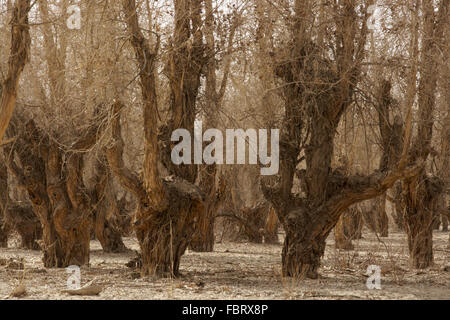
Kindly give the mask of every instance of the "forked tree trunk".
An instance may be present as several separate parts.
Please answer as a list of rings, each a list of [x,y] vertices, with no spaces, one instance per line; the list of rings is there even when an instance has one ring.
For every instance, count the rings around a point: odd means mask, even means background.
[[[156,90],[156,58],[159,47],[159,39],[154,47],[150,48],[140,29],[138,19],[135,0],[123,0],[122,3],[131,42],[140,72],[140,84],[143,101],[144,127],[144,159],[142,180],[125,166],[122,157],[124,144],[121,135],[119,112],[122,106],[119,102],[115,103],[114,110],[116,116],[113,121],[112,132],[115,142],[106,151],[108,162],[112,171],[124,188],[134,193],[138,203],[135,217],[134,226],[141,250],[143,275],[151,274],[177,276],[179,272],[180,260],[191,240],[194,233],[199,216],[204,210],[204,200],[199,189],[185,180],[176,177],[170,180],[163,181],[159,174],[158,164],[160,159],[158,143],[158,129],[157,116],[158,110]],[[172,88],[177,90],[172,97],[180,105],[171,105],[176,108],[173,123],[174,127],[183,126],[182,120],[185,116],[184,111],[192,115],[193,110],[185,110],[184,108],[193,105],[198,87],[185,96],[183,88],[192,84],[190,80],[196,83],[197,75],[193,74],[187,76],[185,84],[181,83],[181,87],[176,87],[180,80],[177,73],[181,65],[173,65],[177,61],[171,60],[169,64],[169,70],[176,72],[170,80]],[[188,41],[190,33],[184,38],[186,29],[190,30],[190,22],[183,21],[183,17],[191,8],[193,16],[198,17],[200,12],[199,1],[176,1],[176,21],[175,32],[181,32],[180,37]],[[194,36],[193,47],[199,45],[199,36],[201,41],[201,33],[196,29]],[[195,170],[186,169],[186,175],[192,179]],[[183,48],[176,47],[182,51],[191,49],[185,47],[186,43],[183,43]],[[198,19],[192,22],[195,27],[199,27]]]
[[[171,204],[166,211],[154,212],[152,219],[148,219],[149,208],[140,205],[136,217],[135,228],[137,237],[140,245],[142,256],[142,269],[141,271],[143,275],[180,276],[179,269],[181,258],[189,244],[190,240],[196,229],[196,223],[203,210],[203,200],[200,196],[200,191],[193,185],[181,179],[175,179],[175,181],[166,181],[164,184],[171,200]]]
[[[48,152],[48,156],[46,164],[47,170],[47,190],[53,210],[53,221],[61,249],[61,256],[57,259],[62,263],[61,267],[66,267],[70,265],[76,265],[81,266],[89,263],[90,234],[91,228],[91,208],[90,203],[80,189],[83,185],[82,178],[82,155],[77,153],[69,155],[65,167],[62,162],[62,155],[58,146],[50,144]],[[63,174],[61,168],[64,168]]]
[[[284,82],[283,91],[285,102],[285,115],[280,137],[280,181],[273,186],[262,184],[263,195],[273,204],[286,233],[282,257],[282,275],[287,276],[317,278],[320,261],[325,249],[325,240],[347,208],[360,201],[380,195],[396,181],[404,172],[403,168],[390,173],[378,172],[368,176],[349,176],[332,170],[331,165],[335,135],[342,115],[351,104],[354,86],[358,83],[366,38],[365,20],[360,29],[354,3],[345,2],[334,7],[337,11],[334,21],[339,34],[336,40],[337,53],[334,61],[328,60],[321,50],[322,46],[317,46],[307,31],[309,27],[306,17],[311,13],[313,3],[309,1],[295,1],[290,44],[281,54],[282,58],[275,60],[274,72]],[[292,194],[293,178],[296,172],[305,197],[299,197]],[[300,160],[306,159],[306,168],[295,172]],[[299,155],[304,149],[304,158]]]
[[[228,35],[228,43],[225,51],[223,75],[219,90],[217,90],[217,80],[216,73],[217,69],[216,56],[216,50],[214,32],[215,28],[214,19],[214,11],[212,0],[205,0],[205,14],[204,31],[206,42],[205,48],[199,40],[196,41],[200,47],[194,52],[198,57],[195,58],[194,65],[206,64],[206,85],[205,89],[206,103],[205,114],[206,112],[206,123],[209,128],[216,128],[217,120],[225,92],[231,63],[231,50],[235,33],[237,26],[237,18],[235,16]],[[223,199],[223,193],[225,186],[225,181],[219,176],[219,187],[216,186],[216,177],[218,173],[216,164],[202,165],[199,176],[200,176],[199,186],[205,195],[205,210],[204,214],[200,216],[198,224],[199,226],[196,236],[192,240],[190,248],[194,251],[201,252],[212,252],[214,247],[214,225],[216,213]],[[195,68],[192,73],[198,76],[202,70]],[[204,51],[206,59],[199,58]],[[196,81],[190,81],[193,83],[198,87],[200,83]]]
[[[70,265],[84,265],[89,263],[89,249],[91,225],[91,204],[85,193],[85,189],[82,179],[83,162],[81,153],[74,152],[66,153],[63,163],[63,151],[36,127],[34,121],[30,120],[25,125],[21,124],[20,127],[24,128],[22,132],[18,132],[17,128],[10,128],[16,130],[17,144],[21,146],[14,151],[20,160],[21,167],[14,161],[14,157],[9,158],[8,165],[21,187],[27,190],[34,212],[39,218],[43,232],[42,241],[38,241],[43,252],[43,260],[45,267],[66,267]],[[85,136],[72,145],[73,150],[85,150],[92,147],[101,131],[98,127],[92,126]]]

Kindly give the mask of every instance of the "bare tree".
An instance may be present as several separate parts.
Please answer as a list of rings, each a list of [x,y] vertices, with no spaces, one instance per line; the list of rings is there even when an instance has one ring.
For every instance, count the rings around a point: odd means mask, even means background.
[[[28,19],[28,13],[31,9],[30,0],[17,0],[13,10],[11,24],[11,45],[10,56],[8,64],[8,73],[6,78],[1,86],[0,115],[0,144],[6,131],[14,110],[20,76],[26,63],[28,62],[31,39],[30,39]]]
[[[320,259],[324,252],[326,238],[338,221],[343,212],[352,204],[381,195],[400,178],[416,172],[417,168],[406,170],[403,164],[390,172],[376,172],[367,176],[350,176],[331,170],[331,161],[333,153],[336,129],[345,110],[352,104],[355,87],[361,76],[361,65],[364,57],[367,32],[366,25],[367,13],[364,9],[359,12],[355,1],[343,1],[332,5],[335,36],[329,42],[334,54],[331,59],[324,49],[315,43],[311,29],[312,13],[311,1],[296,1],[291,25],[292,29],[284,55],[276,52],[274,71],[282,82],[285,105],[284,126],[281,131],[280,146],[280,170],[278,183],[271,186],[263,183],[263,191],[266,198],[272,202],[286,233],[282,256],[282,274],[288,276],[317,278]],[[297,166],[304,158],[307,168],[297,171],[305,197],[292,194],[293,180]],[[304,151],[304,157],[299,156]],[[366,9],[370,2],[366,2]]]
[[[443,46],[443,35],[444,29],[448,24],[448,14],[449,0],[441,0],[437,10],[432,2],[422,1],[423,36],[419,70],[420,74],[418,94],[418,118],[417,134],[412,144],[409,163],[413,163],[419,159],[425,161],[430,153],[433,130],[433,111],[435,107],[437,79],[439,65],[438,58]],[[432,227],[433,213],[436,209],[436,202],[443,189],[442,179],[427,176],[425,166],[417,174],[403,180],[402,190],[403,196],[404,215],[411,261],[412,265],[417,268],[425,268],[431,265],[433,261],[432,238]]]
[[[143,99],[145,157],[143,167],[142,180],[125,166],[122,159],[123,141],[121,137],[120,119],[118,115],[122,105],[118,102],[114,106],[115,116],[113,123],[113,136],[115,140],[114,144],[108,148],[106,153],[109,165],[122,186],[134,194],[138,201],[134,224],[142,255],[142,274],[178,275],[181,256],[189,244],[199,216],[204,209],[203,198],[199,190],[192,184],[180,178],[164,180],[159,176],[158,162],[159,156],[157,124],[157,102],[155,78],[155,67],[159,44],[159,39],[154,47],[150,48],[140,29],[134,0],[123,0],[123,10],[130,35],[130,40],[135,53],[138,67],[140,71],[139,82]],[[181,114],[175,116],[180,118]]]

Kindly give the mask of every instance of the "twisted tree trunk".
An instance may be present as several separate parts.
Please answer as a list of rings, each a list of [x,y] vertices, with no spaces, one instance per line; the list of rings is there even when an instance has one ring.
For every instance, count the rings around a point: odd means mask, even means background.
[[[46,267],[66,267],[70,265],[84,265],[89,263],[89,246],[90,240],[92,203],[85,193],[85,188],[82,180],[83,162],[82,153],[75,151],[88,149],[94,145],[102,131],[103,127],[92,126],[72,147],[73,151],[65,153],[62,149],[38,128],[33,120],[29,120],[25,125],[23,120],[17,119],[15,126],[11,129],[17,136],[17,147],[13,150],[20,160],[20,167],[15,161],[13,156],[8,159],[8,167],[15,176],[19,186],[27,191],[34,212],[39,219],[42,227],[43,235],[42,239],[39,243],[43,253],[43,262]],[[21,132],[18,128],[24,128]]]
[[[309,1],[296,1],[295,12],[290,44],[279,60],[275,59],[274,72],[283,82],[283,93],[285,101],[285,114],[280,141],[280,163],[279,182],[271,186],[267,180],[262,185],[264,196],[272,203],[285,230],[286,236],[282,254],[282,275],[287,276],[317,278],[320,261],[325,249],[325,240],[347,208],[355,203],[381,195],[401,177],[415,175],[418,170],[417,165],[406,168],[404,161],[396,168],[387,172],[379,171],[367,176],[349,176],[331,168],[335,135],[341,116],[351,104],[355,86],[359,80],[364,52],[367,30],[365,25],[368,14],[360,22],[355,10],[355,3],[350,1],[333,5],[335,23],[338,34],[333,45],[337,48],[335,61],[329,60],[316,45],[308,32],[308,19],[313,3]],[[293,178],[296,172],[305,198],[292,194]],[[305,158],[307,168],[296,171],[296,167]],[[299,155],[304,150],[304,158]]]
[[[204,200],[199,189],[191,183],[177,177],[166,180],[161,179],[158,168],[159,157],[157,115],[158,111],[156,91],[155,67],[159,44],[159,38],[154,48],[150,49],[147,41],[142,34],[139,24],[135,0],[122,0],[123,8],[132,46],[134,50],[140,72],[140,84],[143,101],[144,127],[144,151],[143,180],[125,166],[122,159],[123,147],[119,114],[122,106],[118,101],[114,106],[115,116],[112,127],[114,143],[106,150],[106,154],[110,168],[123,187],[133,193],[137,200],[137,208],[134,221],[134,226],[141,250],[142,262],[141,274],[145,275],[150,274],[175,276],[179,275],[180,260],[190,242],[200,215],[204,209]],[[175,125],[182,125],[181,120],[184,116],[185,107],[192,104],[192,94],[172,97],[178,102]],[[188,11],[179,11],[180,7],[190,9],[191,1],[176,1],[176,24],[175,29],[181,28],[182,33],[190,26],[189,22],[180,21]],[[194,3],[192,8],[196,17],[199,13],[198,1]],[[186,168],[186,176],[195,179],[193,170]],[[189,83],[190,76],[196,79],[196,75],[188,75],[186,84],[181,84],[182,89]],[[171,84],[180,84],[178,78],[172,78]],[[171,65],[171,70],[177,70],[178,66]],[[198,34],[194,34],[194,39],[198,39]],[[194,45],[198,45],[198,40],[194,40]],[[198,26],[199,21],[195,21],[194,25]],[[194,111],[190,110],[187,117]],[[174,76],[180,76],[176,71]]]

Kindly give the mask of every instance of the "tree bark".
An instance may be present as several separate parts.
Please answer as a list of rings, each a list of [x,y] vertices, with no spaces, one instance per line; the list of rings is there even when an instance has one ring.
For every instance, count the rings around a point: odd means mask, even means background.
[[[11,24],[11,46],[10,55],[8,63],[8,74],[2,86],[0,102],[0,144],[2,141],[13,113],[16,100],[18,84],[22,72],[29,59],[29,53],[31,41],[29,32],[28,13],[31,8],[30,5],[30,0],[17,0],[13,10]]]
[[[21,238],[21,247],[26,249],[33,250],[39,250],[40,248],[38,243],[42,238],[42,228],[39,220],[34,213],[31,206],[27,206],[21,205],[14,203],[10,200],[5,216],[5,221],[8,229],[17,231]]]
[[[92,199],[93,203],[96,203],[94,213],[94,220],[93,222],[95,235],[101,244],[104,252],[111,253],[118,253],[126,251],[126,247],[123,242],[121,233],[120,231],[121,221],[118,202],[113,191],[114,187],[112,183],[112,177],[108,167],[106,158],[104,155],[96,160],[94,182],[95,186],[92,195]]]
[[[39,219],[43,230],[43,238],[39,243],[43,253],[43,260],[45,267],[66,267],[70,265],[84,265],[89,263],[89,246],[90,240],[92,203],[85,193],[85,187],[82,179],[83,163],[82,153],[77,150],[87,150],[95,144],[105,127],[91,126],[81,138],[71,146],[72,151],[66,152],[38,128],[33,120],[26,121],[17,117],[11,130],[18,136],[16,146],[13,150],[17,156],[20,160],[20,166],[15,162],[14,157],[10,157],[7,163],[9,168],[16,178],[20,187],[27,191],[34,212]],[[12,150],[7,148],[9,154]]]
[[[0,248],[6,248],[8,244],[8,240],[9,228],[6,222],[6,218],[5,218],[7,207],[8,196],[7,172],[7,168],[5,164],[1,154],[0,155]]]
[[[426,160],[430,152],[433,132],[433,112],[436,102],[437,75],[439,66],[437,59],[444,45],[443,40],[443,33],[448,22],[448,14],[449,0],[440,0],[437,13],[434,7],[434,3],[426,1],[422,2],[423,36],[423,43],[421,52],[419,89],[418,93],[419,119],[417,133],[410,152],[410,163],[419,159]],[[404,179],[402,183],[403,194],[404,218],[406,225],[411,264],[416,268],[422,269],[430,266],[433,262],[432,233],[433,212],[436,208],[437,199],[443,191],[443,181],[436,177],[428,177],[424,168],[416,176],[409,179]]]
[[[280,141],[280,163],[279,182],[262,184],[264,195],[273,205],[286,232],[285,242],[282,254],[282,276],[288,276],[317,278],[320,260],[325,248],[325,240],[347,208],[355,203],[381,195],[401,177],[418,174],[418,164],[407,168],[403,161],[398,167],[388,171],[379,171],[367,176],[349,176],[331,168],[335,135],[341,116],[352,103],[353,90],[359,79],[366,41],[367,29],[366,30],[367,12],[360,25],[355,10],[355,5],[352,1],[333,4],[335,24],[338,34],[335,40],[336,53],[333,61],[326,58],[326,54],[321,55],[321,47],[317,47],[308,33],[308,18],[312,9],[312,1],[296,1],[290,47],[278,58],[275,53],[274,73],[283,81],[283,91],[285,102],[285,114]],[[293,174],[297,173],[304,196],[300,197],[292,194]],[[296,171],[297,165],[305,158],[307,168]],[[304,158],[299,155],[304,150]]]
[[[134,222],[134,226],[141,250],[142,262],[141,274],[178,276],[181,257],[189,244],[194,233],[199,216],[204,209],[204,200],[199,189],[191,183],[177,177],[166,180],[161,179],[158,168],[159,157],[157,116],[158,112],[156,89],[155,67],[159,44],[159,37],[154,48],[150,48],[140,29],[138,19],[135,0],[122,0],[123,8],[132,46],[134,50],[140,72],[140,85],[143,99],[144,127],[144,149],[145,156],[143,168],[143,181],[134,173],[124,166],[122,157],[123,149],[119,114],[122,106],[118,101],[114,106],[115,117],[113,121],[112,132],[115,142],[105,151],[111,169],[123,187],[134,194],[138,201]],[[189,1],[176,1],[176,7],[184,4]],[[186,105],[183,103],[177,106],[183,112]],[[179,119],[183,117],[183,113],[173,114]],[[176,21],[179,21],[181,13],[178,9]],[[184,22],[180,25],[176,24],[175,28],[184,26]],[[198,34],[194,34],[194,39],[198,39]],[[180,79],[169,79],[176,82]],[[195,11],[200,8],[194,6]],[[189,103],[194,102],[188,99]]]
[[[407,179],[403,180],[403,190],[404,194],[403,198],[405,210],[404,218],[406,223],[406,228],[411,265],[416,268],[421,269],[429,267],[433,262],[433,243],[432,239],[433,233],[433,213],[437,208],[438,195],[443,191],[443,184],[441,180],[437,178],[427,178],[423,169],[420,175]]]
[[[336,248],[340,249],[349,250],[353,250],[354,248],[352,240],[359,239],[363,236],[361,235],[362,229],[362,216],[360,212],[357,207],[353,206],[348,209],[340,218],[335,228],[335,238]]]

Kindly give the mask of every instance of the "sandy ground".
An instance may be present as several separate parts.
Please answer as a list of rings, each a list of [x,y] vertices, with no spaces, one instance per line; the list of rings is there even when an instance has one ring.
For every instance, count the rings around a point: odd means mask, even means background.
[[[340,251],[335,249],[333,234],[328,238],[325,256],[320,271],[321,276],[319,280],[295,281],[291,279],[284,279],[280,276],[281,254],[281,245],[272,245],[241,243],[217,243],[213,253],[197,253],[188,251],[182,258],[181,268],[182,278],[175,279],[138,278],[136,271],[125,266],[128,261],[135,256],[133,251],[121,254],[104,254],[98,241],[91,241],[90,267],[81,267],[81,286],[91,281],[104,287],[99,296],[71,296],[61,291],[67,288],[67,280],[69,276],[65,269],[44,269],[39,251],[19,250],[13,240],[8,249],[0,249],[0,285],[0,299],[203,299],[450,299],[450,270],[449,261],[450,251],[447,247],[449,234],[438,231],[434,232],[435,265],[431,268],[419,271],[409,268],[405,234],[392,232],[381,244],[373,234],[365,230],[364,238],[355,242],[355,251]],[[366,275],[367,265],[379,265],[382,271],[381,290],[368,290],[366,286]],[[19,298],[10,297],[11,292],[21,284],[26,288],[26,294]],[[24,270],[16,269],[13,265],[6,263],[10,258],[23,260]],[[137,241],[133,238],[125,238],[127,248],[138,249]]]

